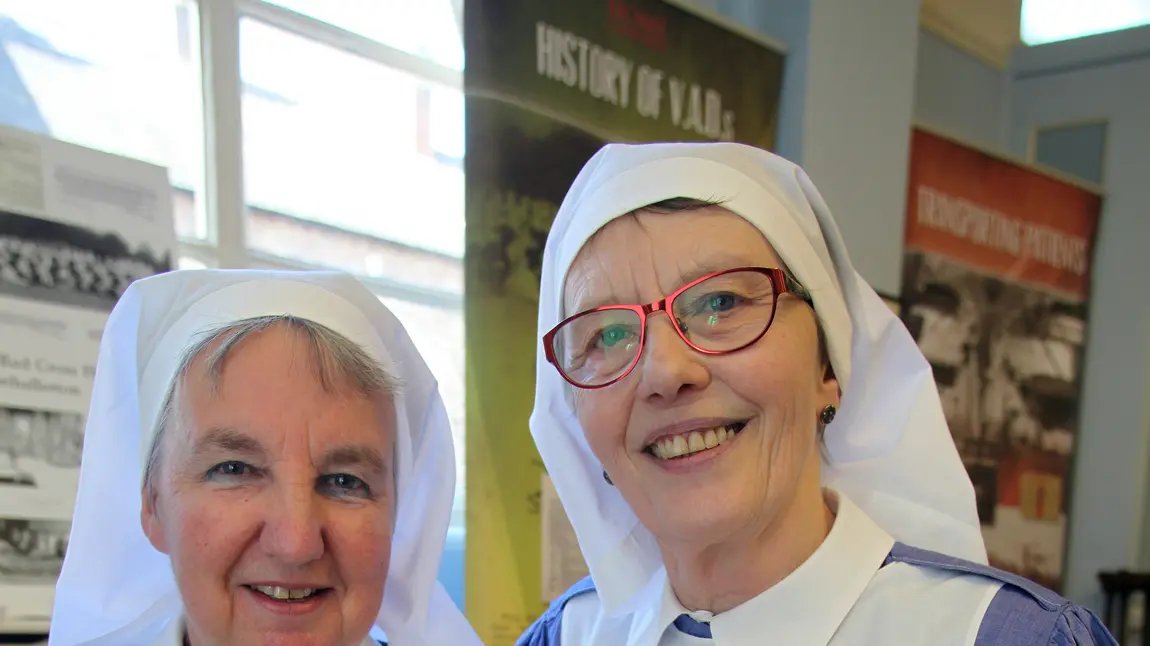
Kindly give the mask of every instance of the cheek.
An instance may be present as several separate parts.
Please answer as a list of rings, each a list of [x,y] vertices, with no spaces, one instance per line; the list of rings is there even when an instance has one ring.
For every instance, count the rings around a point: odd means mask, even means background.
[[[389,567],[391,547],[393,538],[391,514],[390,509],[350,509],[340,510],[330,515],[327,536],[330,551],[341,573],[341,577],[349,587],[363,591],[382,589]]]
[[[383,598],[390,562],[390,555],[393,536],[390,510],[362,509],[342,509],[330,514],[326,530],[329,553],[345,589],[341,610],[343,617],[345,631],[367,631],[378,616]]]
[[[763,352],[740,357],[735,361],[714,371],[742,399],[748,402],[761,411],[769,425],[799,426],[804,428],[808,421],[813,429],[816,414],[814,410],[819,383],[811,362],[804,361],[802,357]]]
[[[249,512],[250,501],[245,495],[225,504],[207,499],[204,495],[187,494],[176,497],[169,504],[165,518],[165,533],[172,550],[173,567],[181,579],[218,578],[232,567],[257,530],[257,515]]]
[[[601,462],[608,462],[611,449],[622,447],[632,407],[632,397],[624,388],[611,387],[592,391],[576,392],[574,401],[576,414],[588,444]]]

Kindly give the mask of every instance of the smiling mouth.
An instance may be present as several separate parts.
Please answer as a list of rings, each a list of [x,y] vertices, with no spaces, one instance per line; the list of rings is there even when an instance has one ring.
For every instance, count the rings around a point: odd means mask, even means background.
[[[645,448],[644,452],[653,457],[660,460],[671,460],[682,459],[714,448],[729,441],[746,426],[748,421],[744,420],[708,429],[700,429],[681,434],[664,436]]]
[[[330,588],[287,588],[278,586],[246,585],[248,589],[274,600],[289,603],[307,601],[330,592]]]

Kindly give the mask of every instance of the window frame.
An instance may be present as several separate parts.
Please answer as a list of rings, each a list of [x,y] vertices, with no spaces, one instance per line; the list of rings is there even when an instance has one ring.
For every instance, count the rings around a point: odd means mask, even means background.
[[[246,238],[246,204],[243,171],[242,79],[240,73],[240,24],[243,19],[252,20],[384,66],[409,73],[428,83],[463,92],[462,72],[289,9],[260,0],[198,0],[202,93],[203,98],[205,159],[200,199],[207,223],[207,239],[179,238],[178,255],[192,258],[210,267],[227,268],[312,269],[320,267],[251,249]],[[463,307],[463,293],[387,279],[358,276],[377,295],[460,311]]]

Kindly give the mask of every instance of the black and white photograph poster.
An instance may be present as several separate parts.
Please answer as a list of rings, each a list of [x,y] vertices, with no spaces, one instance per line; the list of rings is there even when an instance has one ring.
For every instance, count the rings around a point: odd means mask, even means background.
[[[110,310],[134,280],[173,269],[176,241],[167,171],[163,168],[0,126],[0,633],[43,633],[48,629],[55,585],[66,550],[80,469],[84,430],[101,335]]]
[[[901,317],[931,365],[951,433],[971,479],[990,564],[1059,591],[1063,582],[1066,535],[1070,511],[1068,481],[1079,434],[1106,430],[1079,428],[1079,406],[1088,322],[1092,253],[1102,205],[1100,194],[928,131],[916,128],[912,136],[906,240],[901,291]]]

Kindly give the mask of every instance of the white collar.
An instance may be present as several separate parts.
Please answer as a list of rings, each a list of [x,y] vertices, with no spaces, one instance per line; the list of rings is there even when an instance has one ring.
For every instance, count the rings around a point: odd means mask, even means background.
[[[836,516],[831,531],[816,551],[797,569],[781,581],[754,598],[729,611],[714,616],[710,623],[715,646],[760,646],[765,633],[769,633],[771,642],[791,646],[826,646],[888,555],[895,541],[848,498],[828,489],[825,498]],[[656,578],[657,584],[649,585],[641,594],[626,646],[654,646],[678,616],[688,612],[678,601],[663,569]]]

